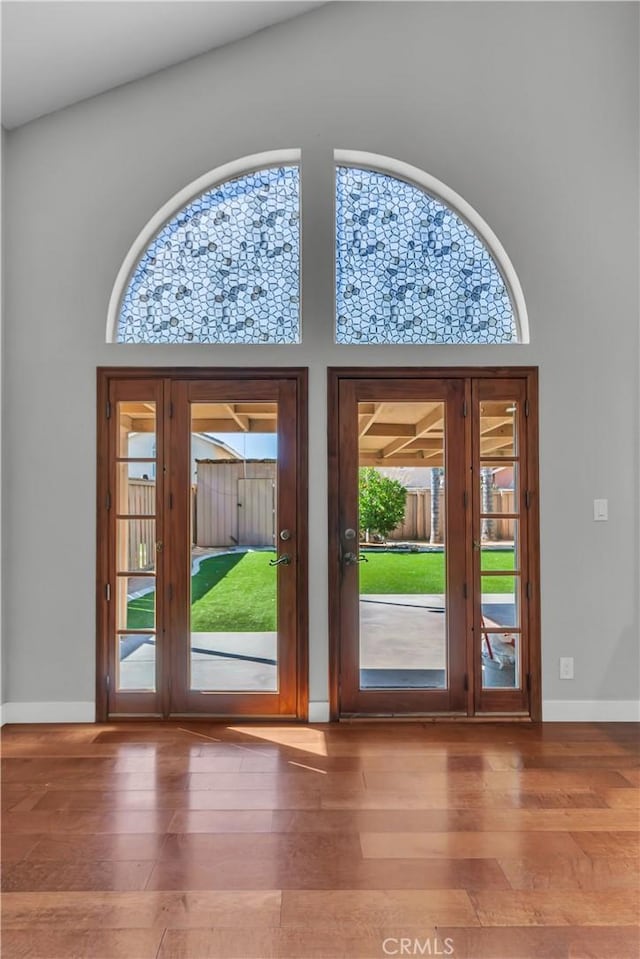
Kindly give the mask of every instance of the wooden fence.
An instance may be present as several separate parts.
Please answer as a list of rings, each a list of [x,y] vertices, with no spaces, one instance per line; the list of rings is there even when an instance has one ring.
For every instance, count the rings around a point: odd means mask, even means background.
[[[404,518],[402,523],[388,537],[392,541],[409,540],[421,542],[428,542],[431,534],[431,489],[408,491]],[[513,490],[493,490],[493,510],[497,513],[510,513],[514,511],[515,494]],[[514,533],[514,520],[497,518],[493,520],[493,538],[497,541],[508,541],[513,539]]]
[[[197,482],[192,489],[192,540],[195,545],[205,547],[242,545],[269,546],[275,542],[275,492],[276,462],[268,462],[237,462],[199,461],[197,465]],[[429,542],[431,529],[431,490],[408,490],[404,520],[387,538],[394,541],[407,540]],[[153,566],[155,546],[155,523],[147,520],[129,520],[128,561],[130,570],[144,570]],[[130,478],[128,482],[128,512],[135,515],[155,513],[155,480]],[[514,512],[515,493],[511,490],[493,490],[493,509],[497,514]],[[514,520],[498,518],[492,520],[494,541],[511,541],[514,535]]]
[[[276,461],[249,461],[197,461],[195,504],[195,544],[202,547],[213,547],[241,545],[256,546],[272,546],[275,541],[276,499]]]
[[[129,570],[144,570],[152,568],[155,558],[155,522],[151,520],[136,519],[127,521],[128,533],[128,540],[127,549]],[[127,486],[128,490],[128,513],[135,515],[156,515],[156,487],[155,480],[147,480],[139,478],[129,478]]]

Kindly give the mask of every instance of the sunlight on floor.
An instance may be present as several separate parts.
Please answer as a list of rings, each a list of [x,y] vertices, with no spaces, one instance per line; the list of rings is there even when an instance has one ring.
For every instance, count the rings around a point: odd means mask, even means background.
[[[321,756],[328,756],[325,734],[319,730],[297,727],[293,728],[244,726],[227,726],[231,731],[238,732],[250,737],[252,736],[258,739]]]

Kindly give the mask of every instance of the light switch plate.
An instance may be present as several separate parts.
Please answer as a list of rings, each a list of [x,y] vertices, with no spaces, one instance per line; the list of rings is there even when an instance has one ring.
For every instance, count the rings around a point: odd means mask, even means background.
[[[608,499],[594,499],[593,503],[594,515],[594,521],[608,521]]]

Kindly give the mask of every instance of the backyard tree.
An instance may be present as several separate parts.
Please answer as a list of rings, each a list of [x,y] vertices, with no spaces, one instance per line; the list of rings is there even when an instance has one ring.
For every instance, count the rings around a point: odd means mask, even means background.
[[[365,532],[367,540],[371,533],[376,533],[384,538],[398,526],[404,518],[407,493],[406,488],[399,482],[386,477],[373,467],[364,467],[359,469],[359,521],[361,530]]]

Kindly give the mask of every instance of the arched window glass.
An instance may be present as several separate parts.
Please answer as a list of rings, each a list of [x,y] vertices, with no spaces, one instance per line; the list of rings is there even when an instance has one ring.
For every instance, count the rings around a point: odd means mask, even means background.
[[[341,344],[459,343],[479,344],[524,342],[506,279],[483,239],[458,212],[423,187],[377,170],[339,165],[336,170],[336,341]]]
[[[121,343],[151,343],[288,344],[300,342],[300,313],[299,170],[298,165],[270,167],[230,179],[197,196],[165,222],[138,257],[123,294],[110,338]]]

